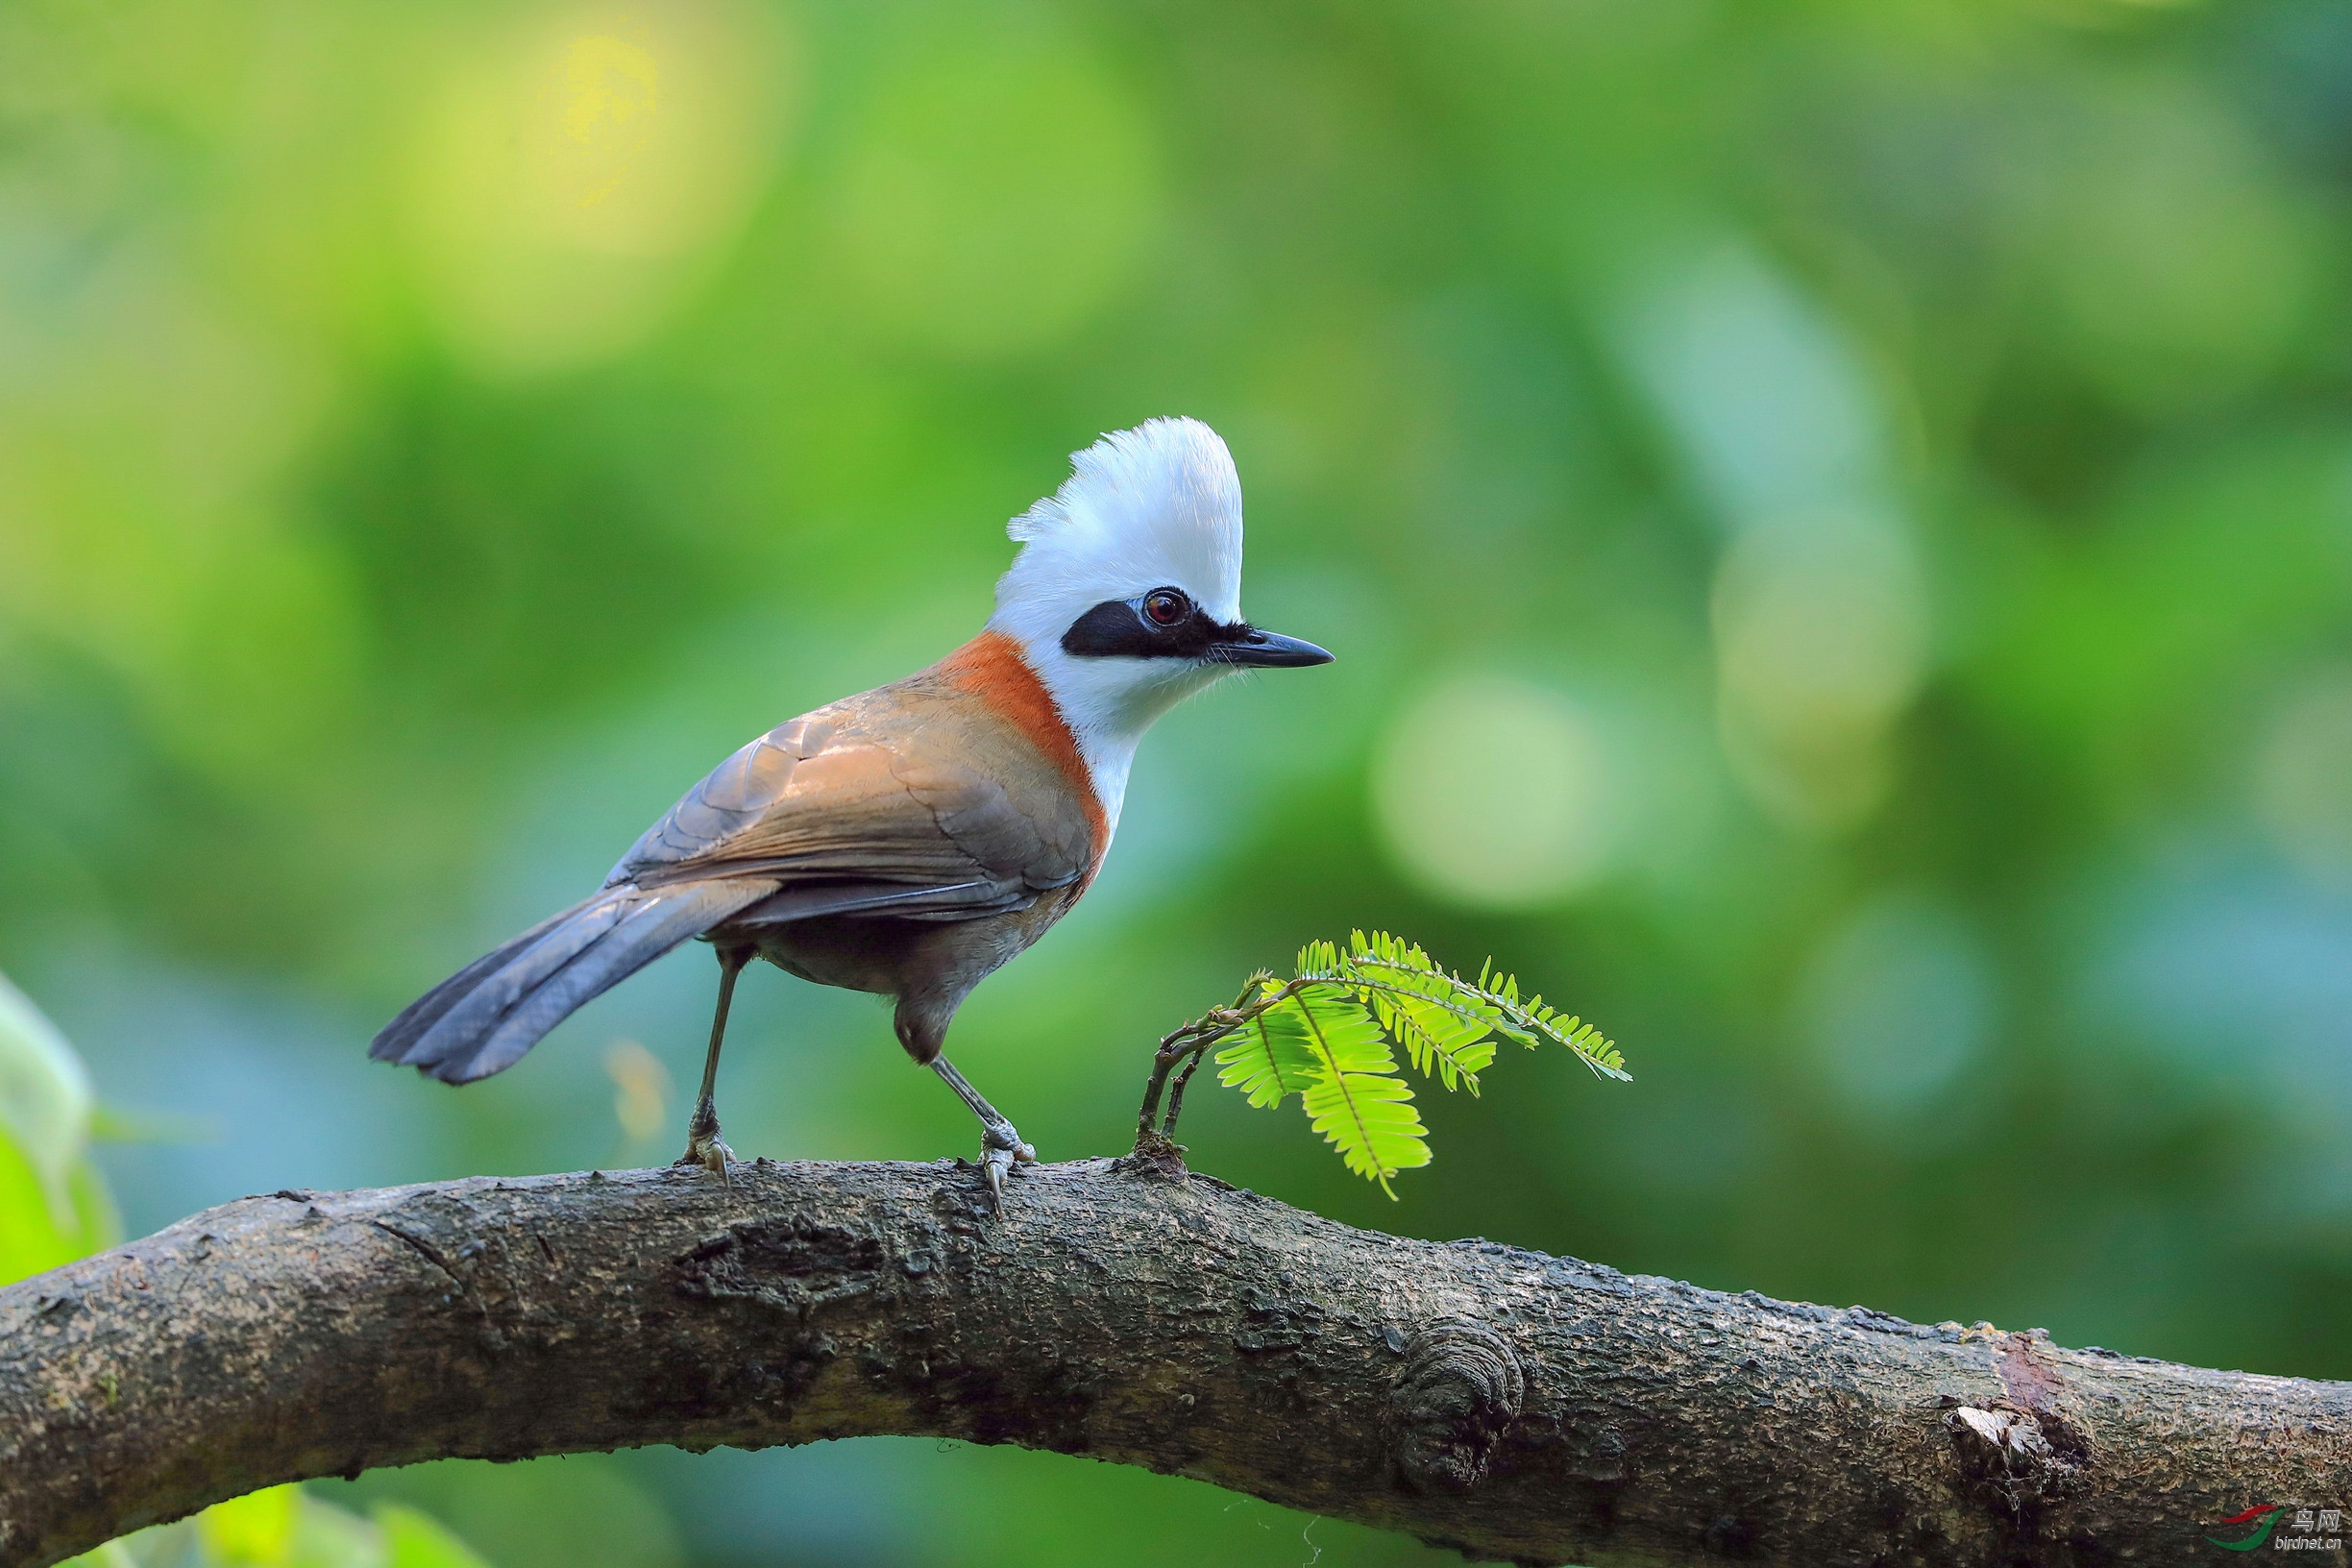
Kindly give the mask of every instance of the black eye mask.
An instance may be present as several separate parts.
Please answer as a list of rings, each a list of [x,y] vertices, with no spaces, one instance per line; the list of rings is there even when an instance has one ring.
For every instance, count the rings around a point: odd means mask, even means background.
[[[1064,651],[1078,657],[1176,658],[1245,667],[1304,667],[1331,662],[1333,655],[1315,645],[1253,627],[1246,623],[1219,624],[1179,589],[1162,586],[1129,600],[1102,601],[1078,618],[1060,640]]]
[[[1180,590],[1163,587],[1129,600],[1103,601],[1083,614],[1065,633],[1060,643],[1066,652],[1082,657],[1166,657],[1199,659],[1220,643],[1237,643],[1251,631],[1245,624],[1220,625]]]

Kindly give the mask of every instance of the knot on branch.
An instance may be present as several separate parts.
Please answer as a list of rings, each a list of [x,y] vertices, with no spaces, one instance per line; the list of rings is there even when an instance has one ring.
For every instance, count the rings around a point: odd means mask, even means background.
[[[1964,1406],[1948,1412],[1945,1421],[1972,1468],[2008,1477],[2035,1478],[2059,1461],[2035,1418],[2028,1412],[1999,1409],[1989,1409]]]
[[[1476,1320],[1444,1317],[1425,1328],[1406,1347],[1406,1360],[1392,1386],[1393,1447],[1399,1471],[1409,1489],[1464,1492],[1482,1479],[1505,1430],[1522,1412],[1527,1379],[1518,1357],[1502,1337]]]
[[[674,1262],[673,1287],[688,1298],[741,1301],[803,1321],[821,1307],[873,1295],[882,1281],[887,1251],[880,1237],[858,1229],[818,1222],[796,1215],[774,1220],[740,1223],[699,1244]]]
[[[1973,1488],[1997,1502],[2013,1520],[2022,1520],[2031,1510],[2075,1488],[2080,1467],[2069,1450],[2077,1446],[2074,1433],[2059,1415],[2046,1411],[2048,1419],[2002,1400],[1986,1407],[1959,1406],[1944,1415],[1964,1473]]]
[[[1139,1132],[1131,1153],[1113,1162],[1113,1169],[1121,1174],[1166,1180],[1181,1180],[1189,1174],[1183,1159],[1186,1148],[1157,1129],[1147,1128]]]
[[[1996,1368],[2005,1394],[1982,1406],[1957,1406],[1944,1416],[1964,1474],[1973,1489],[1998,1507],[2017,1529],[2031,1530],[2040,1507],[2078,1488],[2094,1458],[2087,1433],[2067,1414],[2068,1395],[2061,1370],[2043,1354],[2046,1331],[2034,1330],[2002,1335],[2003,1351]]]

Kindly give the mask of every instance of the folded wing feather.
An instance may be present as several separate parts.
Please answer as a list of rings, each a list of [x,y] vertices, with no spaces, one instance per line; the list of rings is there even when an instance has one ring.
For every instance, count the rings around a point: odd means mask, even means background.
[[[502,1070],[577,1007],[679,943],[723,925],[756,926],[831,916],[958,921],[1018,910],[1083,876],[1095,852],[1082,803],[1030,743],[919,676],[797,718],[739,749],[690,791],[625,854],[599,894],[487,954],[410,1006],[377,1037],[370,1055],[400,1062],[453,1083]]]

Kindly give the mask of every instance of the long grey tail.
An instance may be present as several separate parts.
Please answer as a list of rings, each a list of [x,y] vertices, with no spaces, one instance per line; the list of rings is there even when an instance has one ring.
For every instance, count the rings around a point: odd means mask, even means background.
[[[428,1075],[454,1085],[489,1076],[512,1065],[570,1014],[650,962],[776,890],[773,880],[726,878],[643,890],[628,884],[611,887],[531,928],[446,980],[406,1008],[376,1037],[370,1058],[417,1067]]]

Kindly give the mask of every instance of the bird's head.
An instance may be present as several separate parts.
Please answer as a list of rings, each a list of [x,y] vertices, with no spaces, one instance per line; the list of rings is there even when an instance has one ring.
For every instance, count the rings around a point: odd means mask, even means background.
[[[1023,547],[998,584],[991,627],[1017,642],[1092,760],[1102,747],[1131,748],[1150,723],[1176,702],[1238,669],[1305,666],[1329,662],[1334,655],[1311,644],[1251,626],[1242,616],[1239,594],[1243,541],[1242,505],[1237,475],[1224,442],[1205,424],[1187,418],[1162,418],[1106,436],[1072,457],[1072,475],[1055,493],[1011,522],[1008,532]]]

